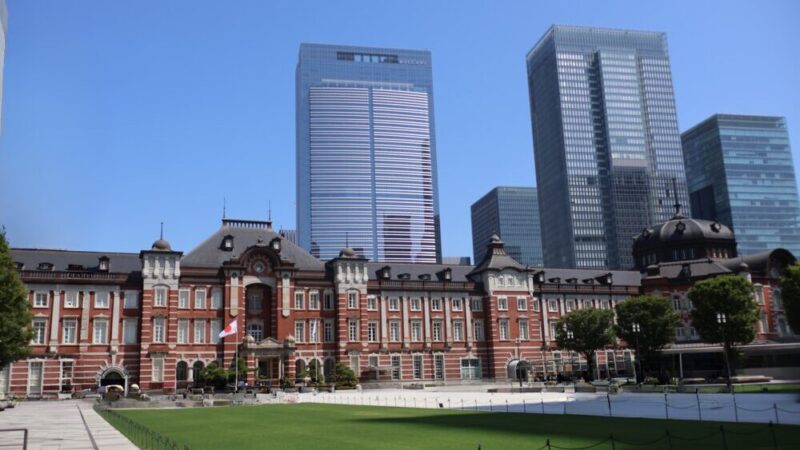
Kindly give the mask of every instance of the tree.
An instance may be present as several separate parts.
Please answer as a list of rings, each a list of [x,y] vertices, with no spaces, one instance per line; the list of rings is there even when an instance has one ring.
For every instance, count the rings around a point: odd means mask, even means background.
[[[334,372],[334,380],[336,387],[354,387],[358,382],[354,372],[347,364],[339,362],[335,365]]]
[[[691,315],[692,325],[706,342],[722,344],[728,378],[727,383],[730,388],[732,371],[730,361],[734,357],[735,345],[752,342],[756,334],[756,326],[759,316],[759,309],[754,299],[752,284],[743,277],[736,275],[723,275],[717,277],[699,281],[688,291],[688,295],[693,304]]]
[[[779,284],[783,306],[789,326],[797,333],[800,332],[800,262],[797,262],[788,267],[786,272],[779,280]]]
[[[581,354],[586,358],[588,367],[588,378],[593,380],[594,374],[595,354],[597,350],[614,343],[615,337],[613,326],[613,314],[612,310],[592,309],[584,309],[570,312],[557,321],[556,340],[559,347],[566,350],[574,351]]]
[[[636,345],[637,357],[642,365],[644,360],[651,361],[656,360],[660,352],[665,346],[673,341],[675,336],[675,328],[680,324],[679,315],[675,312],[669,299],[655,295],[642,295],[630,298],[616,305],[617,319],[616,334],[630,345]],[[638,333],[634,328],[638,324]],[[643,372],[638,375],[643,378]]]
[[[224,389],[227,381],[229,377],[229,373],[214,360],[202,369],[200,375],[201,380],[194,380],[207,386],[207,385],[211,385],[219,389]]]
[[[25,287],[18,275],[16,267],[10,253],[8,243],[6,239],[5,229],[1,227],[0,232],[0,370],[13,362],[26,357],[30,352],[30,342],[33,336],[31,324],[32,318],[31,305],[28,299]]]

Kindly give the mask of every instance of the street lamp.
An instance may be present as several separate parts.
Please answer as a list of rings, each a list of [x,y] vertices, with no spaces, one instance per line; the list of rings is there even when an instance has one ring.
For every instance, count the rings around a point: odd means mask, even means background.
[[[723,354],[726,367],[727,375],[727,384],[728,390],[732,392],[732,385],[731,370],[728,352],[728,346],[726,341],[725,332],[727,318],[725,313],[717,313],[717,322],[720,326],[722,334]]]
[[[518,378],[520,389],[523,385],[522,374],[522,370],[521,364],[522,360],[521,358],[520,349],[521,337],[515,338],[517,354],[516,352],[517,359],[516,374]]]
[[[641,330],[640,325],[637,321],[632,324],[632,332],[634,333],[635,337],[636,353],[638,369],[636,375],[636,379],[637,383],[641,383],[643,381],[642,360],[640,352],[639,341],[639,334]]]
[[[573,359],[572,350],[569,350],[569,356],[570,368],[571,376],[574,377],[575,375],[574,361]],[[563,329],[565,332],[567,340],[571,341],[574,337],[574,335],[572,331],[564,324]]]

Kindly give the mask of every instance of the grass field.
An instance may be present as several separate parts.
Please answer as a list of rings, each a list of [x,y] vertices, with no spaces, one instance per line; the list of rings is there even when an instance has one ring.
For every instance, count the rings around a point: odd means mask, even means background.
[[[800,426],[776,426],[771,430],[766,424],[725,424],[724,445],[719,423],[641,419],[605,418],[592,416],[517,414],[425,409],[308,404],[275,405],[161,410],[121,410],[120,414],[191,449],[475,449],[480,445],[483,450],[506,449],[543,449],[549,437],[552,448],[589,446],[607,438],[614,433],[616,450],[639,448],[654,449],[670,449],[665,432],[670,431],[673,449],[800,449]],[[147,448],[119,418],[106,414],[107,420],[142,447]],[[593,449],[612,449],[610,441]],[[660,438],[659,442],[646,446],[640,445]],[[773,444],[772,430],[778,446]]]

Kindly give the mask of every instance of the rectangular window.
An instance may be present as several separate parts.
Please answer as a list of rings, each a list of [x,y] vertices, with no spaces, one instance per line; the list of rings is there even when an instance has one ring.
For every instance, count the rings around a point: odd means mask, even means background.
[[[503,311],[507,311],[508,309],[508,304],[507,297],[498,297],[497,301],[498,309],[498,310]]]
[[[538,312],[540,311],[539,298],[535,297],[533,297],[531,302],[532,308],[533,311]]]
[[[202,344],[206,342],[205,334],[206,328],[206,324],[205,320],[197,320],[197,318],[194,322],[194,343]]]
[[[155,288],[155,293],[154,306],[159,307],[165,307],[167,303],[167,296],[168,292],[167,288],[161,287],[157,287],[159,288]]]
[[[320,309],[319,298],[319,293],[317,292],[310,292],[309,295],[309,303],[308,307],[312,310],[316,310]]]
[[[358,320],[354,319],[348,319],[348,337],[349,341],[359,341],[359,331]]]
[[[410,321],[411,331],[411,342],[420,342],[422,339],[422,321],[414,319]]]
[[[482,319],[476,319],[473,321],[474,335],[474,339],[477,341],[485,341],[484,325]]]
[[[482,309],[482,299],[480,298],[472,298],[471,301],[471,310],[476,311],[481,311]]]
[[[610,309],[610,303],[608,300],[605,300],[601,301],[601,309]]]
[[[528,340],[529,338],[529,323],[527,319],[519,319],[519,338],[522,340]]]
[[[377,300],[375,296],[371,295],[367,297],[367,309],[371,311],[375,311],[378,309],[377,304]]]
[[[356,377],[358,377],[360,373],[360,356],[358,355],[350,355],[349,359],[350,361],[350,366],[353,371],[356,375]]]
[[[441,299],[439,298],[432,298],[431,301],[431,309],[434,311],[440,311],[442,310],[442,306]]]
[[[442,339],[442,320],[437,319],[432,321],[432,337],[433,341],[441,341]]]
[[[480,360],[476,358],[465,358],[461,360],[461,378],[464,379],[473,380],[480,379],[481,377]]]
[[[247,297],[247,311],[252,312],[260,312],[262,309],[262,300],[261,293],[257,290],[252,291],[254,292],[249,292],[249,295]]]
[[[189,321],[185,319],[178,320],[177,339],[177,344],[189,344]]]
[[[95,292],[95,301],[94,308],[109,308],[109,292]]]
[[[300,343],[305,342],[305,322],[303,321],[297,321],[296,320],[294,329],[295,337],[295,341]]]
[[[499,331],[499,339],[502,340],[508,340],[509,338],[509,320],[507,319],[501,319],[498,321]]]
[[[124,309],[135,309],[139,307],[139,297],[137,291],[124,291]]]
[[[135,318],[125,318],[123,321],[123,344],[138,344],[138,320]]]
[[[377,355],[370,355],[368,358],[368,363],[369,367],[376,368],[379,366],[379,359]]]
[[[462,303],[462,299],[460,298],[454,298],[451,300],[452,304],[452,310],[455,311],[461,311],[463,310]]]
[[[329,310],[330,310],[334,309],[333,298],[333,296],[331,292],[325,292],[323,297],[324,305],[324,309]]]
[[[320,338],[319,336],[321,331],[319,329],[320,325],[320,321],[317,319],[309,319],[309,342],[314,343],[320,343]]]
[[[299,310],[304,309],[304,293],[302,292],[296,292],[295,295],[294,309],[295,309]]]
[[[32,344],[37,344],[41,345],[46,343],[46,329],[47,319],[34,319],[32,323],[33,327],[33,333]]]
[[[378,325],[376,321],[369,321],[368,324],[368,341],[371,342],[377,342],[378,338]]]
[[[410,301],[410,310],[413,311],[421,311],[421,300],[418,298],[411,298]]]
[[[72,381],[74,369],[74,360],[60,360],[60,370],[61,386],[63,387],[72,386]]]
[[[79,295],[78,291],[66,291],[65,302],[65,307],[70,308],[75,308],[79,307]]]
[[[179,302],[178,307],[182,309],[188,309],[189,307],[189,290],[187,289],[181,289],[179,292]]]
[[[153,320],[153,342],[158,343],[163,343],[165,338],[165,319],[162,317],[155,317]]]
[[[570,299],[565,301],[565,310],[566,312],[570,312],[575,309],[575,305],[574,300]]]
[[[550,331],[549,335],[549,339],[551,340],[555,340],[557,335],[556,328],[557,330],[557,323],[553,321],[549,321],[549,331]]]
[[[390,320],[389,323],[390,341],[396,342],[400,340],[400,324],[398,320]]]
[[[551,312],[558,312],[558,301],[555,299],[549,299],[547,303],[548,303],[548,311]]]
[[[247,326],[247,334],[253,338],[255,342],[260,342],[263,338],[263,324],[256,322],[250,322]]]
[[[78,341],[76,339],[77,323],[77,319],[68,318],[70,319],[64,319],[63,325],[62,336],[62,344],[74,344]]]
[[[222,291],[218,288],[213,288],[211,292],[212,300],[212,309],[218,310],[223,308]]]
[[[423,361],[422,359],[422,355],[416,354],[412,356],[413,372],[413,379],[422,379],[423,373],[423,369],[422,365]]]
[[[93,344],[103,344],[107,343],[107,320],[103,319],[95,318],[93,324]]]
[[[391,355],[391,374],[392,380],[401,380],[401,357],[398,355]]]
[[[440,354],[434,354],[434,362],[435,366],[434,371],[434,375],[435,379],[440,380],[444,379],[444,355]]]
[[[357,309],[358,307],[358,292],[348,292],[348,308],[351,309]]]
[[[527,301],[526,297],[517,297],[517,307],[518,311],[525,311],[528,309],[527,306]]]
[[[210,338],[212,343],[215,344],[220,343],[221,339],[218,334],[222,331],[222,323],[221,319],[212,319],[210,322]]]
[[[206,307],[206,293],[205,289],[196,289],[195,292],[195,303],[194,308],[197,309],[205,309]]]
[[[452,324],[453,328],[452,330],[453,334],[453,340],[458,342],[459,341],[463,341],[463,321],[459,320],[454,320]]]
[[[163,382],[164,378],[164,358],[154,358],[151,360],[152,364],[152,382]]]
[[[334,338],[333,339],[334,333],[334,324],[332,320],[328,320],[326,319],[324,323],[324,329],[323,336],[324,342],[333,342]]]
[[[34,307],[39,308],[46,308],[48,305],[48,300],[49,294],[45,292],[36,292],[34,295]]]
[[[391,311],[399,311],[399,299],[397,298],[389,298],[388,303],[388,309]]]

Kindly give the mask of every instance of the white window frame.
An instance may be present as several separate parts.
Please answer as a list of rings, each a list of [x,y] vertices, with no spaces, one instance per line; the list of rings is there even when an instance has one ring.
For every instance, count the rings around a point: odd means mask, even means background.
[[[424,368],[423,355],[416,353],[412,355],[412,378],[416,380],[420,380],[424,378]]]
[[[165,358],[161,357],[152,357],[151,360],[151,381],[154,382],[160,383],[164,381],[164,362]]]
[[[348,309],[357,309],[358,307],[358,294],[360,294],[356,291],[348,291],[347,294]]]
[[[558,300],[556,299],[547,299],[548,311],[548,312],[555,313],[559,311],[558,304]]]
[[[483,299],[481,298],[472,298],[471,301],[471,310],[474,311],[482,311],[482,307]]]
[[[210,331],[210,340],[212,344],[218,344],[221,340],[219,334],[222,330],[222,319],[211,319],[209,323]]]
[[[523,296],[518,296],[517,299],[517,310],[520,311],[527,311],[528,309],[527,302],[527,298]]]
[[[78,322],[77,318],[64,318],[62,325],[62,344],[77,344],[77,338]],[[71,328],[71,336],[68,336],[67,330]],[[73,326],[68,327],[69,323]],[[70,337],[70,339],[67,338]]]
[[[31,340],[31,345],[46,345],[47,341],[47,328],[48,320],[45,318],[40,317],[36,317],[32,320],[33,336]],[[41,325],[41,328],[38,326]]]
[[[400,321],[396,319],[390,319],[389,322],[389,340],[392,342],[400,342]]]
[[[92,330],[93,332],[92,343],[97,345],[108,344],[108,319],[103,317],[96,317],[93,319]],[[98,332],[98,325],[102,324],[103,326],[102,330],[100,334],[102,334],[102,339],[99,339]]]
[[[431,301],[431,310],[434,311],[441,311],[442,309],[442,299],[440,298],[432,298]]]
[[[301,343],[305,342],[305,321],[301,320],[297,320],[294,324],[295,342]]]
[[[529,322],[527,318],[520,318],[518,322],[518,329],[519,327],[518,333],[520,340],[526,341],[530,339]]]
[[[178,309],[190,309],[190,290],[185,288],[179,290],[179,294]]]
[[[74,290],[66,290],[65,293],[64,307],[72,309],[80,307],[80,294],[79,296],[80,291]],[[75,300],[73,301],[70,300]]]
[[[311,291],[310,293],[309,291],[308,308],[310,310],[319,310],[320,308],[319,293],[318,291]]]
[[[33,308],[47,308],[49,304],[49,292],[39,291],[35,291],[33,298]],[[44,300],[42,301],[39,300]]]
[[[217,287],[213,287],[211,290],[211,305],[212,309],[217,310],[222,309],[224,305],[222,292],[221,288]]]
[[[378,324],[377,320],[371,320],[369,321],[368,322],[368,342],[377,342],[378,340]]]
[[[540,310],[539,298],[537,297],[533,297],[531,303],[531,305],[532,311],[537,312],[541,311]]]
[[[507,311],[508,309],[508,300],[506,296],[499,296],[497,299],[497,307],[498,311]]]
[[[94,309],[108,309],[110,305],[110,293],[107,291],[95,291],[94,296]],[[101,302],[101,298],[103,301]]]
[[[455,319],[452,323],[453,340],[456,342],[460,342],[464,340],[464,336],[463,327],[464,322],[459,319]]]
[[[305,299],[304,292],[302,291],[296,291],[294,297],[294,309],[297,310],[301,310],[305,309]]]
[[[395,297],[390,297],[388,301],[388,310],[391,311],[399,311],[400,307],[399,306],[399,298]]]
[[[378,309],[378,304],[376,296],[372,295],[368,295],[367,298],[367,310],[372,311],[377,311]]]
[[[335,303],[333,293],[329,291],[325,291],[323,294],[323,309],[328,310],[333,310],[335,307]]]
[[[134,291],[128,290],[130,291],[124,291],[123,309],[139,309],[139,291]]]
[[[206,344],[206,320],[202,319],[195,319],[193,325],[193,343],[198,344]]]
[[[127,317],[123,319],[123,332],[122,341],[124,345],[138,344],[138,319],[136,318]],[[133,330],[132,338],[131,340],[127,339],[129,330]]]
[[[154,307],[166,307],[168,302],[168,288],[164,286],[158,286],[154,288],[154,296],[153,303]]]
[[[451,300],[452,310],[455,311],[462,311],[463,309],[463,303],[462,298],[452,298]]]
[[[166,321],[165,317],[159,316],[153,318],[153,343],[165,343],[166,333]]]
[[[473,332],[475,341],[481,342],[486,340],[485,333],[485,325],[483,319],[473,319]]]
[[[410,321],[411,335],[411,342],[422,342],[422,320],[418,319],[413,319]]]
[[[422,309],[421,305],[422,303],[421,299],[417,297],[413,297],[410,299],[410,303],[409,307],[410,311],[421,311]]]
[[[360,334],[359,323],[358,319],[348,319],[348,340],[351,342],[356,342],[360,341]]]
[[[506,341],[510,340],[510,328],[509,319],[502,318],[498,320],[498,338],[502,341]]]
[[[195,288],[194,295],[194,309],[202,309],[200,310],[206,309],[207,293],[205,288]]]
[[[247,325],[247,335],[251,336],[256,342],[260,342],[264,338],[263,333],[264,331],[263,322],[259,321],[255,321],[251,320]]]
[[[335,337],[335,333],[334,322],[332,319],[325,319],[323,323],[323,342],[327,343],[334,342]]]
[[[438,342],[443,341],[443,321],[440,319],[433,319],[432,322],[432,340]]]

